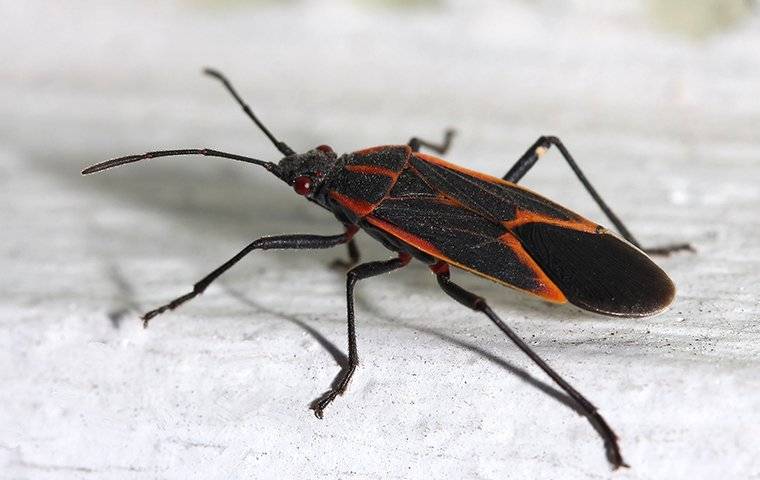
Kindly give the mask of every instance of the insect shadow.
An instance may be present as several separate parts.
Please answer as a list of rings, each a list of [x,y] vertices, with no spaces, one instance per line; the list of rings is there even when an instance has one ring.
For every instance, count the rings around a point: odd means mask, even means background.
[[[401,323],[405,327],[414,329],[438,338],[459,347],[463,348],[479,355],[519,378],[526,383],[552,398],[566,407],[569,408],[579,415],[585,417],[600,437],[605,440],[604,430],[597,420],[584,412],[581,408],[570,396],[546,383],[537,379],[524,370],[515,366],[498,356],[473,344],[426,327],[421,327],[408,325]],[[614,454],[613,446],[606,442],[604,444],[606,456],[610,459]]]
[[[106,266],[106,275],[116,288],[116,294],[114,300],[114,305],[108,310],[107,315],[114,329],[119,329],[123,321],[132,313],[139,313],[142,307],[135,298],[135,291],[132,285],[127,279],[118,265],[112,263]]]
[[[536,378],[523,369],[512,364],[501,357],[486,350],[475,344],[428,327],[410,324],[389,316],[375,306],[363,300],[357,301],[378,318],[397,325],[435,337],[446,342],[474,353],[482,357],[520,379],[586,419],[604,442],[605,453],[609,460],[615,453],[614,446],[606,441],[604,426],[599,423],[597,419],[590,415],[571,397],[560,390]]]
[[[323,348],[329,353],[340,368],[341,372],[349,367],[348,358],[342,350],[318,331],[306,323],[292,315],[270,309],[250,299],[240,292],[220,282],[222,289],[231,297],[246,306],[254,309],[258,312],[267,313],[284,319],[296,325],[307,333]],[[141,306],[134,298],[134,289],[116,264],[109,264],[106,270],[106,274],[116,288],[116,294],[114,298],[114,305],[107,311],[107,317],[114,329],[119,329],[122,322],[131,314],[140,312]],[[331,388],[336,387],[341,377],[340,372],[332,381]],[[310,405],[312,408],[324,397],[325,393],[312,401]]]
[[[344,371],[349,368],[349,363],[348,358],[342,351],[342,350],[318,331],[304,322],[294,316],[270,309],[254,301],[246,296],[240,291],[233,289],[226,285],[221,286],[227,294],[245,306],[252,308],[259,312],[275,315],[288,321],[298,326],[310,335],[323,348],[331,355],[340,368],[339,372],[334,378],[331,384],[331,388],[336,388],[339,384]],[[319,402],[329,394],[329,390],[310,402],[310,408],[313,409],[317,408]]]
[[[583,411],[570,396],[533,376],[523,369],[512,364],[501,357],[490,352],[474,344],[428,327],[422,327],[399,321],[384,314],[374,307],[367,305],[374,315],[390,323],[435,337],[445,342],[470,351],[477,354],[505,370],[580,415],[585,416]],[[285,319],[301,328],[314,338],[316,342],[329,353],[341,369],[333,380],[331,387],[335,386],[341,379],[343,370],[349,368],[347,357],[342,350],[318,331],[304,322],[293,316],[269,308],[249,298],[245,294],[226,285],[221,286],[228,295],[244,305],[254,309],[258,312],[268,313]],[[327,392],[311,401],[310,408],[314,408]],[[599,427],[591,418],[587,417],[594,428],[599,432]]]
[[[374,306],[360,300],[358,301],[379,318],[388,322],[435,337],[445,342],[472,352],[482,357],[505,370],[579,415],[585,417],[600,437],[604,440],[604,428],[596,419],[589,415],[568,395],[545,382],[539,380],[523,369],[512,364],[501,357],[490,352],[474,344],[428,327],[422,327],[402,322],[385,314]],[[300,327],[315,339],[333,358],[340,368],[331,384],[331,388],[335,388],[340,381],[345,370],[349,368],[348,358],[341,349],[314,328],[295,317],[266,307],[249,298],[245,294],[226,285],[221,285],[225,292],[240,303],[256,310],[283,318]],[[310,402],[309,407],[314,410],[323,398],[330,393],[328,390]],[[609,459],[614,454],[614,446],[605,442],[605,452]]]

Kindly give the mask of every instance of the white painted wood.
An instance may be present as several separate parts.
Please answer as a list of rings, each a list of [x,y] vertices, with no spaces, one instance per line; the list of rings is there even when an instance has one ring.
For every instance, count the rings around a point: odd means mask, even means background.
[[[658,260],[678,285],[679,295],[669,312],[648,319],[609,319],[542,303],[460,273],[455,276],[482,295],[543,357],[598,406],[620,436],[623,453],[632,467],[615,478],[759,478],[760,354],[760,136],[760,25],[755,17],[721,33],[696,40],[660,30],[636,2],[503,2],[475,8],[470,2],[398,10],[362,4],[307,2],[286,6],[192,3],[169,5],[38,1],[3,4],[0,141],[0,478],[564,478],[604,478],[610,475],[599,438],[586,421],[512,372],[521,368],[537,381],[549,382],[486,321],[445,298],[422,266],[359,284],[357,309],[361,365],[347,395],[338,399],[319,422],[307,408],[338,372],[336,362],[317,336],[345,349],[343,277],[325,266],[343,252],[254,254],[196,301],[142,329],[136,315],[177,295],[258,235],[288,232],[334,233],[340,229],[320,212],[258,169],[211,159],[165,159],[88,178],[79,178],[78,169],[107,157],[164,147],[207,146],[277,160],[277,155],[215,82],[199,76],[200,67],[212,64],[228,74],[267,124],[298,150],[329,142],[340,152],[420,136],[435,139],[446,125],[460,129],[449,160],[488,172],[503,173],[540,133],[560,135],[610,204],[646,245],[690,240],[699,252]],[[524,183],[597,220],[604,221],[556,153],[550,153]],[[385,258],[388,254],[364,236],[359,238],[366,258]]]

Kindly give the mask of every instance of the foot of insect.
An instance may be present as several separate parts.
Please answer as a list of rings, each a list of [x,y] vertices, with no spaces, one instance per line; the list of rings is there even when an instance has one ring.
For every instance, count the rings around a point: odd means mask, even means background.
[[[666,257],[673,253],[681,251],[687,251],[693,253],[697,251],[691,244],[687,243],[681,243],[679,244],[675,244],[663,246],[661,247],[645,248],[644,251],[646,254],[654,256],[664,256]]]
[[[346,391],[351,378],[355,370],[355,366],[348,366],[345,370],[341,372],[341,376],[336,386],[331,388],[320,397],[312,403],[311,408],[317,418],[322,419],[324,410],[328,405],[340,395],[343,395]]]
[[[358,356],[356,342],[354,306],[354,287],[359,280],[381,275],[406,266],[411,260],[411,254],[400,252],[397,258],[384,261],[377,261],[361,264],[353,268],[347,273],[346,282],[348,350],[348,363],[342,370],[330,390],[313,403],[311,407],[318,418],[322,418],[324,409],[339,395],[344,393],[358,363]]]
[[[194,291],[177,298],[166,304],[148,312],[141,316],[141,318],[143,321],[143,327],[147,328],[150,320],[155,317],[169,310],[173,310],[182,304],[198,295],[198,294],[202,292]]]

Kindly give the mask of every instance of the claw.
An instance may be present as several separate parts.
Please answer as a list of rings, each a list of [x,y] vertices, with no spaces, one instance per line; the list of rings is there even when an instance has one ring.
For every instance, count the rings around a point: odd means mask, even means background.
[[[313,402],[310,408],[314,411],[315,416],[320,419],[323,419],[324,410],[341,392],[334,389],[331,389],[326,392],[319,398]]]
[[[141,316],[143,323],[143,328],[147,328],[150,320],[156,316],[161,314],[167,309],[167,305],[159,308],[150,311]]]
[[[175,299],[170,302],[169,303],[150,311],[144,314],[141,318],[143,321],[143,327],[147,328],[150,320],[168,310],[173,310],[182,304],[193,298],[204,291],[201,289],[193,288],[195,289],[191,292]]]

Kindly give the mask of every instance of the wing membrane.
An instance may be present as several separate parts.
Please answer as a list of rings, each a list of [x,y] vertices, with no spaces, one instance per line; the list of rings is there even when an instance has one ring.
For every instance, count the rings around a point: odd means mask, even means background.
[[[419,176],[437,191],[456,199],[463,204],[496,221],[508,221],[514,219],[520,209],[529,211],[559,220],[583,220],[579,215],[529,190],[503,180],[447,163],[433,156],[418,153],[410,158],[410,165],[418,172]]]
[[[560,291],[523,249],[515,237],[502,225],[494,222],[471,210],[443,202],[435,197],[386,199],[366,220],[433,256],[492,280],[542,297],[553,302],[564,302],[564,297]],[[389,229],[385,224],[395,227]],[[402,229],[402,235],[397,229]]]
[[[465,169],[428,155],[416,153],[410,158],[410,168],[399,177],[397,185],[367,219],[381,229],[386,225],[386,231],[435,257],[499,283],[532,293],[552,302],[570,302],[583,309],[609,315],[644,316],[660,312],[672,302],[676,290],[667,275],[640,250],[595,224],[533,192],[500,179]]]

